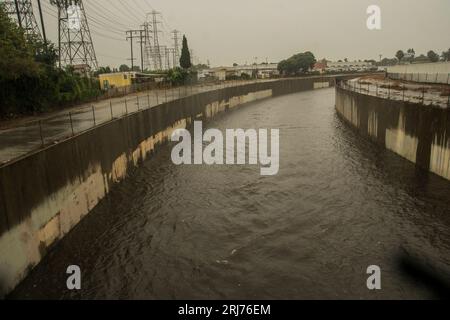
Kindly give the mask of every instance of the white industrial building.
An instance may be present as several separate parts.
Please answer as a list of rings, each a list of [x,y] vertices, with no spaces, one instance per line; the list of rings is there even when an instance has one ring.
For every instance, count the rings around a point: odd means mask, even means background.
[[[222,81],[230,77],[242,77],[243,74],[246,74],[250,77],[254,77],[254,75],[261,79],[265,79],[273,77],[279,75],[278,64],[260,64],[256,65],[245,65],[229,67],[220,67],[205,69],[198,71],[198,80],[204,80],[210,78]]]
[[[327,62],[327,67],[326,71],[331,72],[335,72],[356,71],[367,71],[374,67],[373,66],[372,63],[368,62],[360,61],[352,61],[344,62],[346,61],[342,62]]]

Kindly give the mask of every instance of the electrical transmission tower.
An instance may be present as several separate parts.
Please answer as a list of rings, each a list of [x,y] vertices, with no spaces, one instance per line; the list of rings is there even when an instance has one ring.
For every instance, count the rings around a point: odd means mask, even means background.
[[[98,64],[90,31],[85,11],[82,0],[51,0],[51,4],[57,6],[58,11],[59,35],[58,39],[59,51],[59,66],[61,67],[69,65],[72,66],[89,66],[90,70],[94,70],[98,68]]]
[[[168,69],[177,67],[179,63],[178,64],[176,60],[175,49],[173,48],[168,48],[167,51],[167,60],[168,58],[167,64],[169,67],[170,68]]]
[[[23,29],[28,39],[34,38],[35,39],[42,39],[41,33],[38,26],[33,10],[32,0],[10,0],[8,1],[0,1],[0,3],[4,3],[5,12],[18,24],[21,29]],[[41,21],[43,27],[42,13],[41,15]]]
[[[172,31],[174,43],[173,62],[173,66],[175,67],[179,66],[180,52],[180,47],[179,42],[180,38],[179,37],[180,31],[176,30],[174,30]]]
[[[160,48],[164,48],[164,52],[165,66],[167,70],[169,70],[177,66],[177,65],[173,63],[175,62],[174,57],[175,52],[174,48],[168,48],[167,46],[163,46]]]
[[[159,43],[159,35],[160,31],[158,30],[158,26],[161,22],[162,21],[158,21],[158,15],[160,15],[160,13],[154,10],[148,15],[151,15],[151,21],[150,21],[152,33],[153,45],[151,49],[151,54],[153,62],[154,70],[163,70],[163,67],[161,49]]]
[[[146,22],[141,26],[144,31],[144,50],[143,54],[144,56],[143,60],[144,64],[144,70],[152,70],[152,37],[153,31],[152,33],[151,25],[147,22]]]

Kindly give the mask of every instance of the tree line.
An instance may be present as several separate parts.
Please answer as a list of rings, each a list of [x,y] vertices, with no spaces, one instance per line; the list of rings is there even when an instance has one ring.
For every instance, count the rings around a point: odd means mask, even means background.
[[[416,56],[416,51],[412,48],[408,48],[405,53],[403,50],[398,50],[395,55],[396,59],[400,62],[433,62],[446,61],[450,61],[450,48],[446,51],[442,52],[441,56],[435,52],[436,51],[430,50],[428,51],[426,55],[422,54],[418,56]]]

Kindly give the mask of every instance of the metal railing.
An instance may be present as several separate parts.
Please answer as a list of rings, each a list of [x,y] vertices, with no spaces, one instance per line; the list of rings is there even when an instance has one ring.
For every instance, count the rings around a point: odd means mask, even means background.
[[[127,90],[128,95],[121,95],[84,104],[57,112],[47,117],[41,116],[39,120],[32,120],[20,125],[16,123],[9,128],[0,129],[0,166],[50,145],[55,144],[105,123],[142,110],[154,107],[160,104],[204,92],[231,87],[236,87],[248,84],[283,80],[287,80],[291,78],[281,79],[260,79],[219,81],[203,82],[192,85],[185,85],[174,87],[162,84],[157,88],[146,89],[146,84],[142,84],[131,89],[132,94]],[[338,75],[322,76],[312,76],[317,79],[334,78]]]
[[[49,145],[54,144],[91,129],[103,123],[146,109],[165,103],[203,92],[219,89],[264,81],[265,80],[238,80],[206,82],[193,85],[169,86],[163,85],[159,88],[145,91],[145,83],[132,89],[134,93],[117,97],[112,96],[92,103],[83,104],[66,110],[57,112],[50,116],[24,123],[19,125],[15,124],[8,128],[0,129],[0,165],[38,150]]]
[[[388,99],[433,106],[445,106],[450,107],[450,89],[446,89],[446,91],[433,90],[431,86],[420,86],[416,85],[413,87],[409,84],[373,83],[362,80],[357,81],[345,80],[341,80],[336,83],[336,87],[349,91],[353,91],[358,93],[380,97]]]

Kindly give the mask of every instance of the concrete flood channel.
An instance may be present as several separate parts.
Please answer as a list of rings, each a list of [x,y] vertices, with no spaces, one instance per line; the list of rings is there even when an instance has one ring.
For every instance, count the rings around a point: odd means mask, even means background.
[[[161,298],[166,299],[219,298],[268,299],[307,298],[428,298],[442,295],[442,285],[436,289],[416,274],[411,278],[411,267],[422,261],[438,280],[444,279],[450,265],[449,205],[450,183],[425,170],[358,135],[367,121],[368,132],[380,137],[399,123],[383,124],[387,118],[381,116],[364,118],[365,108],[374,108],[375,103],[353,103],[337,89],[310,90],[332,86],[335,78],[294,79],[222,89],[177,100],[115,120],[1,168],[0,198],[8,200],[1,209],[0,264],[0,283],[5,293],[21,282],[9,298]],[[275,127],[280,129],[280,173],[273,177],[261,177],[254,167],[220,167],[189,166],[181,168],[170,162],[170,147],[164,144],[173,129],[188,126],[196,118],[208,119],[207,126],[220,129],[231,128]],[[83,291],[67,291],[65,270],[69,264],[78,264],[83,269]],[[383,273],[383,291],[371,292],[366,289],[366,267],[373,264],[381,265]],[[214,116],[249,102],[255,102],[221,117]],[[410,139],[396,139],[398,147]]]
[[[260,82],[202,92],[158,105],[102,124],[92,129],[9,163],[0,167],[0,258],[0,284],[3,292],[8,292],[23,279],[34,266],[38,264],[49,248],[66,234],[108,194],[114,184],[124,179],[129,171],[137,166],[149,157],[157,147],[165,142],[175,128],[186,127],[195,119],[199,117],[206,119],[214,117],[216,114],[246,103],[265,98],[334,85],[335,77],[314,77]]]

